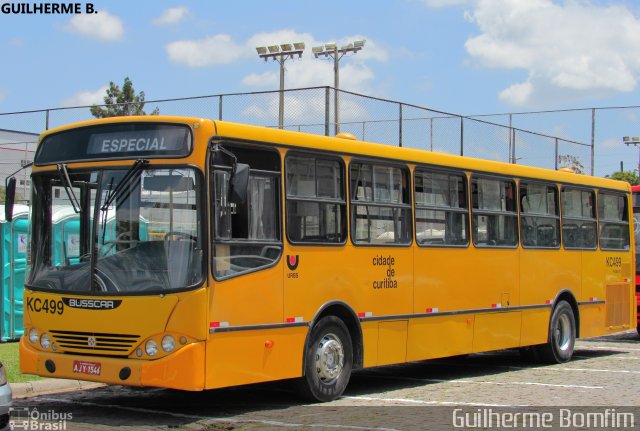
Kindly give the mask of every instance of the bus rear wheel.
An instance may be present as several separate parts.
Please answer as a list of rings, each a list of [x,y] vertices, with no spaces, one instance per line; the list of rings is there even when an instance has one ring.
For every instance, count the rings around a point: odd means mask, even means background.
[[[569,361],[572,356],[575,344],[576,334],[576,322],[573,310],[567,301],[560,301],[554,309],[550,321],[549,330],[548,343],[536,347],[536,352],[538,357],[542,362],[549,363],[563,363]]]
[[[305,351],[305,361],[304,374],[299,383],[299,390],[302,396],[313,401],[327,402],[338,398],[344,391],[349,381],[353,364],[353,355],[352,342],[347,328],[343,321],[333,316],[328,316],[319,320],[312,330]]]

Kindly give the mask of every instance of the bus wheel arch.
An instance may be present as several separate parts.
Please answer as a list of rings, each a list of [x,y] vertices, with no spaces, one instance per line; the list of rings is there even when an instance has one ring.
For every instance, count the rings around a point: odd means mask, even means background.
[[[550,316],[547,343],[534,347],[535,354],[540,361],[546,363],[563,363],[570,360],[574,350],[578,332],[579,325],[578,324],[577,303],[571,292],[561,292],[554,301],[552,311]]]
[[[352,371],[355,367],[362,350],[361,333],[359,322],[350,308],[340,303],[333,303],[323,307],[313,320],[307,335],[304,347],[302,376],[297,382],[298,390],[303,397],[312,401],[326,402],[338,398],[344,391],[349,381]]]
[[[307,334],[304,346],[308,345],[312,328],[324,317],[329,316],[334,316],[343,321],[347,328],[352,341],[353,353],[353,368],[354,370],[363,368],[363,336],[360,321],[353,309],[345,303],[340,301],[333,301],[325,304],[320,308],[309,325],[310,330]],[[303,359],[303,373],[305,368],[304,357]]]
[[[580,338],[580,317],[578,303],[571,291],[567,289],[562,289],[564,290],[560,291],[553,302],[552,314],[556,306],[560,301],[565,301],[571,306],[574,316],[575,320],[576,332],[576,338]]]

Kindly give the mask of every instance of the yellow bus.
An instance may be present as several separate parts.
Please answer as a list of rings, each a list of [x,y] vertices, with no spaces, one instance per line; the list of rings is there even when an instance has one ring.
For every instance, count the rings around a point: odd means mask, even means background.
[[[29,269],[25,290],[25,333],[20,342],[21,372],[49,377],[79,379],[125,385],[163,387],[194,391],[284,379],[297,379],[301,393],[312,400],[327,401],[341,396],[354,369],[517,347],[541,361],[559,363],[571,359],[576,337],[592,337],[635,328],[633,228],[629,186],[622,182],[576,174],[356,141],[349,136],[328,137],[196,118],[153,116],[95,120],[52,129],[41,135],[33,166]],[[53,223],[59,210],[75,214],[77,223],[63,228]]]

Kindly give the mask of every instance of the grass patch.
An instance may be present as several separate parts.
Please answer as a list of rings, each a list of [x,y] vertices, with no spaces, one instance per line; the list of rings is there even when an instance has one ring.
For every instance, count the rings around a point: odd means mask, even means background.
[[[19,342],[9,342],[7,343],[0,343],[0,360],[3,364],[7,372],[7,378],[10,383],[20,383],[30,381],[43,379],[38,376],[25,374],[21,374],[19,368]]]

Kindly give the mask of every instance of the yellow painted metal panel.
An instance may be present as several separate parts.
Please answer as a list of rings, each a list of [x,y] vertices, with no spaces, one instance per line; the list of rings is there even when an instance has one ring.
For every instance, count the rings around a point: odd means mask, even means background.
[[[378,358],[377,365],[384,365],[406,362],[407,340],[407,335],[408,321],[403,321],[395,321],[379,322],[379,328],[378,351]]]
[[[474,336],[473,345],[473,352],[481,352],[516,347],[520,345],[521,311],[510,311],[512,312],[488,313],[479,314],[475,316]]]
[[[206,389],[299,377],[302,375],[302,364],[305,338],[308,330],[307,326],[276,329],[213,333],[210,337],[206,347]]]
[[[407,347],[407,361],[413,361],[422,360],[470,353],[472,349],[474,319],[472,315],[453,315],[432,317],[410,320]]]

